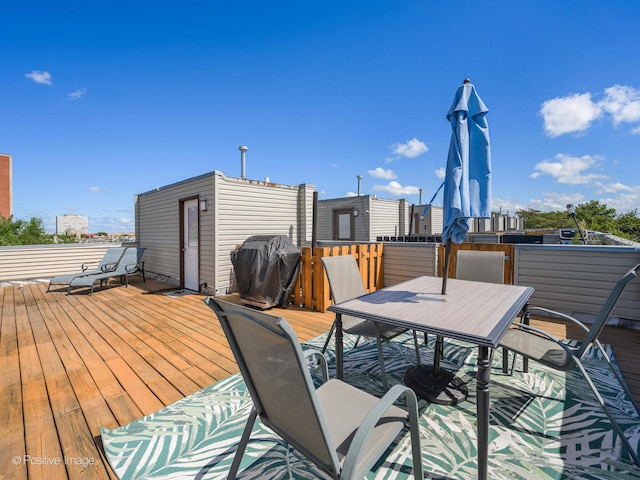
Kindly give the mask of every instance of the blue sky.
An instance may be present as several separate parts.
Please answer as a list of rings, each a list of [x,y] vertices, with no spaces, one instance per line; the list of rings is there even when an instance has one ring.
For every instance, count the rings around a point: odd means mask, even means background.
[[[513,213],[518,209],[564,210],[566,204],[598,200],[622,213],[640,207],[640,63],[638,26],[640,1],[376,1],[182,1],[32,2],[5,2],[0,8],[0,151],[13,157],[13,215],[20,219],[42,217],[48,232],[55,229],[55,217],[67,213],[88,215],[90,231],[134,231],[134,195],[217,169],[234,178],[241,174],[239,145],[247,145],[246,177],[284,184],[313,183],[322,199],[354,195],[361,174],[361,192],[385,198],[406,198],[411,203],[428,202],[441,184],[451,130],[445,116],[458,86],[469,77],[487,106],[492,150],[493,210]],[[433,203],[443,202],[441,192]]]

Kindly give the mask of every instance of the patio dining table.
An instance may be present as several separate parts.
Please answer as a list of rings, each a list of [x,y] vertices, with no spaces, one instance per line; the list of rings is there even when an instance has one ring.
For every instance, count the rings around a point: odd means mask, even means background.
[[[382,322],[470,343],[478,346],[477,381],[477,435],[478,479],[487,479],[490,398],[489,387],[490,379],[489,348],[496,348],[504,334],[516,317],[525,310],[529,300],[534,291],[533,287],[489,283],[450,279],[446,294],[441,293],[442,279],[438,277],[422,276],[329,307],[328,310],[336,313],[336,373],[338,378],[343,379],[343,340],[341,315],[348,315],[378,322]]]

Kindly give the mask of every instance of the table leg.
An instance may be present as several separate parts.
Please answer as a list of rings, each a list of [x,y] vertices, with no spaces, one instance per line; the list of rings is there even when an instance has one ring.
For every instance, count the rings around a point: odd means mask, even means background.
[[[343,377],[343,338],[342,321],[341,314],[337,312],[335,323],[335,339],[336,361],[336,378],[342,381]]]
[[[487,480],[488,458],[489,425],[490,405],[490,395],[489,388],[490,376],[489,349],[485,346],[480,346],[478,352],[477,375],[477,432],[478,478],[481,480]]]

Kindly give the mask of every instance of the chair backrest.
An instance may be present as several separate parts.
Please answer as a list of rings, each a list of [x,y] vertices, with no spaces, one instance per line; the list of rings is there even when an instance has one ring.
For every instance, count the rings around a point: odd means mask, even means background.
[[[217,315],[259,415],[265,424],[335,478],[340,469],[338,457],[329,437],[318,403],[312,379],[307,367],[300,344],[294,332],[284,319],[231,303],[209,297],[204,301]]]
[[[138,253],[139,249],[135,247],[127,247],[122,256],[115,271],[113,271],[117,273],[121,272],[124,273],[128,273],[132,271],[132,267],[138,264],[141,254]]]
[[[459,279],[504,284],[504,275],[505,253],[501,251],[458,250],[456,261],[456,278]]]
[[[103,257],[100,261],[97,270],[102,270],[103,267],[107,268],[116,266],[120,260],[125,252],[127,247],[115,247],[107,249]]]
[[[366,293],[356,260],[351,254],[342,256],[322,257],[321,259],[327,274],[332,296],[335,303],[340,303],[366,294]]]
[[[640,268],[640,263],[627,272],[614,286],[608,297],[589,330],[580,348],[576,353],[579,358],[583,355],[593,341],[597,339],[604,328],[620,296],[628,283],[632,280],[637,277],[637,273]]]

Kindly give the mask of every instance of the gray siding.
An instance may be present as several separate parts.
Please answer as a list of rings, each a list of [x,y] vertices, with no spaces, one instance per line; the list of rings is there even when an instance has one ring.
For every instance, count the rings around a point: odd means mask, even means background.
[[[383,257],[384,259],[384,286],[391,286],[419,276],[436,276],[437,269],[438,243],[384,243]]]
[[[534,286],[535,291],[530,304],[564,312],[589,323],[600,309],[614,284],[629,269],[640,262],[640,251],[634,247],[608,246],[536,245],[526,245],[522,244],[515,247],[515,284]],[[614,310],[612,322],[628,326],[630,321],[637,329],[640,318],[640,280],[635,280],[628,285]]]
[[[139,195],[136,200],[136,233],[139,245],[147,248],[145,270],[163,280],[176,285],[180,284],[180,269],[182,240],[180,236],[180,201],[192,198],[207,200],[207,211],[200,211],[200,244],[199,284],[207,283],[207,293],[222,294],[233,291],[235,279],[230,259],[230,252],[252,235],[288,235],[297,246],[310,241],[310,231],[314,187],[310,185],[288,186],[251,180],[227,177],[223,172],[217,171],[190,179]]]
[[[407,202],[403,200],[398,200],[380,199],[376,198],[371,200],[370,213],[370,237],[366,240],[375,241],[378,236],[402,236],[406,235],[408,226],[408,218],[409,216]]]
[[[215,193],[215,259],[216,263],[215,290],[216,295],[235,291],[235,278],[230,258],[231,252],[249,237],[255,235],[286,235],[298,246],[311,240],[305,236],[309,231],[307,225],[311,224],[313,192],[314,187],[310,185],[298,186],[288,186],[226,177],[220,174],[216,176]],[[298,223],[303,217],[305,222],[299,231]]]
[[[207,240],[212,232],[211,227],[207,227],[207,223],[211,223],[213,216],[211,212],[211,200],[213,196],[213,174],[207,174],[192,179],[163,187],[137,196],[136,205],[136,239],[139,246],[146,248],[144,256],[145,260],[145,271],[150,273],[167,282],[176,285],[180,284],[180,268],[182,240],[180,236],[180,200],[196,197],[209,200],[209,207],[207,212],[200,212],[200,240],[201,270],[200,275],[202,283],[207,270],[202,266],[210,266],[212,254],[207,252]]]

